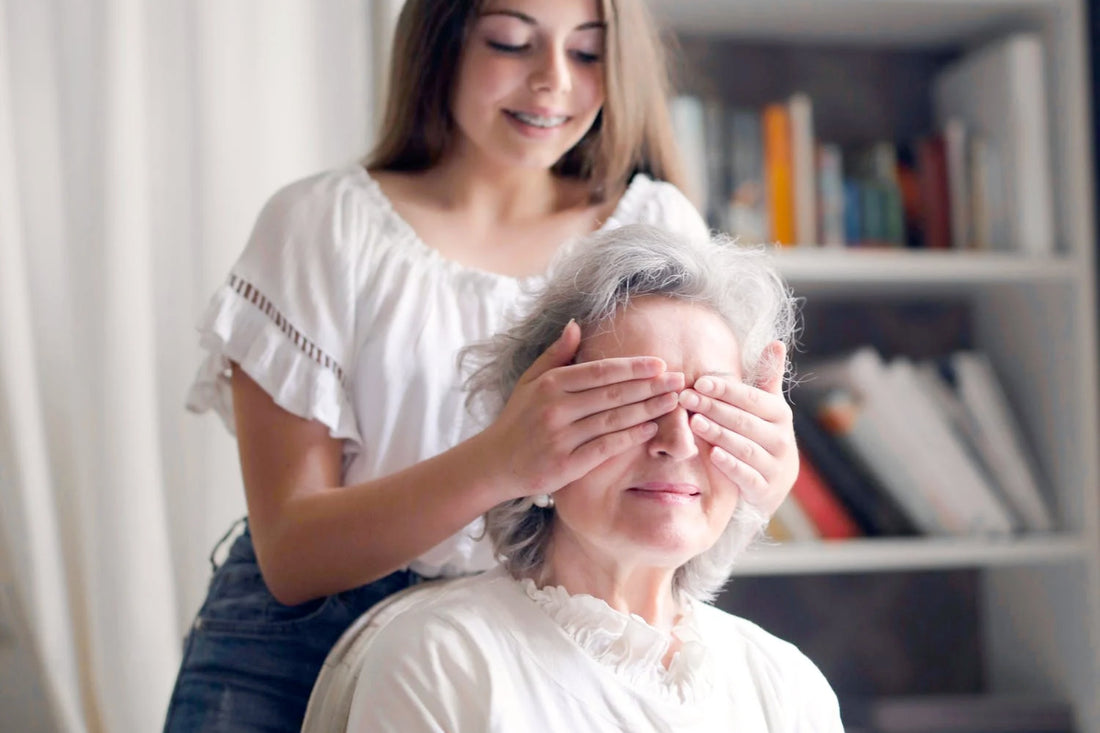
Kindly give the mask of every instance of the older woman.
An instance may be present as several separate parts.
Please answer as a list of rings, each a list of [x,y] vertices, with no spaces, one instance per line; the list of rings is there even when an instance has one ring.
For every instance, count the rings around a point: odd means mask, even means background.
[[[490,398],[498,406],[525,381],[529,367],[565,329],[581,327],[583,339],[576,361],[638,356],[656,357],[685,380],[677,408],[645,427],[645,442],[604,460],[556,493],[504,503],[486,515],[486,530],[503,565],[495,570],[424,591],[425,598],[375,631],[366,652],[351,707],[349,730],[360,731],[679,731],[842,731],[835,694],[813,663],[792,646],[751,623],[707,604],[729,577],[735,558],[761,531],[766,519],[743,499],[729,464],[738,437],[695,414],[726,375],[752,384],[787,368],[786,352],[794,322],[792,298],[761,252],[720,241],[688,241],[649,226],[627,226],[587,240],[559,261],[526,319],[472,355],[483,360],[473,379],[473,395]],[[577,400],[594,399],[578,384]]]

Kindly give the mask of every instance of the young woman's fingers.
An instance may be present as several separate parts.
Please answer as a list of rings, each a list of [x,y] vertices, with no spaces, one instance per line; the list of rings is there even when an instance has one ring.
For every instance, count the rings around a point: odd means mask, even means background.
[[[742,435],[727,430],[697,414],[692,416],[690,423],[693,432],[711,445],[711,456],[715,466],[732,481],[736,483],[755,508],[769,513],[775,510],[787,495],[798,469],[797,450],[781,451],[779,455],[774,455],[755,442]]]
[[[572,481],[586,474],[607,460],[629,449],[646,442],[656,434],[658,428],[655,422],[645,422],[617,432],[602,434],[578,447],[572,454]]]
[[[566,392],[583,392],[613,384],[656,377],[665,372],[665,364],[661,358],[646,356],[618,357],[600,359],[562,367],[545,376],[557,387]]]
[[[658,376],[609,384],[580,392],[570,392],[560,396],[559,403],[572,420],[577,421],[621,407],[644,402],[656,396],[674,395],[674,405],[676,397],[684,387],[684,375],[679,372],[664,372]]]
[[[772,473],[772,468],[777,459],[756,441],[740,433],[731,430],[705,417],[701,414],[692,415],[689,424],[694,433],[712,446],[721,448],[741,462],[751,466],[766,478]]]
[[[721,447],[712,446],[710,450],[710,456],[712,464],[740,489],[742,500],[746,501],[754,508],[768,515],[774,512],[778,505],[773,506],[772,493],[769,489],[769,482],[756,470],[751,466],[739,460]]]
[[[781,392],[771,392],[755,386],[746,384],[734,379],[715,376],[705,376],[697,380],[692,386],[692,391],[703,397],[708,398],[731,405],[769,422],[777,422],[785,419],[789,407]]]
[[[651,421],[677,408],[678,398],[676,392],[666,392],[644,400],[602,411],[579,420],[575,423],[572,438],[579,445],[598,438],[600,436],[620,432],[631,427]]]
[[[785,427],[791,420],[790,409],[782,397],[761,392],[767,399],[762,400],[763,411],[769,417],[764,417],[742,408],[703,394],[695,390],[684,390],[680,395],[680,404],[693,413],[701,415],[716,424],[735,434],[741,435],[758,444],[771,453],[777,454],[782,452],[787,442],[786,438],[790,430]],[[780,404],[768,404],[774,400]]]
[[[581,336],[581,330],[574,320],[569,320],[558,339],[547,348],[531,365],[518,380],[518,384],[525,384],[538,378],[553,369],[567,365],[572,361],[580,344]]]

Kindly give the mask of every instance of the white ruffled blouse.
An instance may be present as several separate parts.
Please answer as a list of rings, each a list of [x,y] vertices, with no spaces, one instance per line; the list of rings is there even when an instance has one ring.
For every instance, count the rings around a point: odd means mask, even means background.
[[[583,651],[618,677],[628,686],[641,692],[658,696],[676,704],[694,704],[709,696],[714,683],[710,656],[696,626],[694,604],[689,602],[670,633],[661,632],[636,614],[625,614],[610,607],[605,601],[586,594],[570,595],[563,586],[546,586],[540,589],[529,578],[520,582],[525,592]],[[681,645],[667,668],[662,663],[672,643],[678,639]]]
[[[502,330],[522,304],[527,291],[545,277],[515,278],[469,267],[446,259],[425,243],[395,210],[375,180],[358,164],[290,184],[272,196],[258,217],[249,242],[201,318],[199,329],[205,356],[186,401],[192,411],[216,410],[231,431],[233,424],[228,362],[237,362],[284,410],[320,422],[344,442],[344,479],[347,485],[387,475],[440,453],[482,429],[483,425],[465,409],[464,377],[455,360],[462,347]],[[603,230],[639,221],[702,237],[707,227],[692,204],[673,186],[638,174],[632,181]],[[485,569],[495,564],[487,541],[476,541],[481,526],[477,523],[421,556],[411,567],[426,575],[455,575]]]
[[[592,595],[570,595],[561,587],[536,588],[533,582],[513,580],[502,567],[488,572],[419,591],[423,595],[370,634],[354,663],[355,682],[347,730],[409,733],[511,731],[558,733],[565,731],[628,731],[635,733],[690,731],[833,733],[843,732],[836,695],[815,665],[794,646],[775,637],[754,624],[703,603],[690,603],[672,633],[683,643],[666,670],[662,663],[672,638],[638,617],[620,613]]]

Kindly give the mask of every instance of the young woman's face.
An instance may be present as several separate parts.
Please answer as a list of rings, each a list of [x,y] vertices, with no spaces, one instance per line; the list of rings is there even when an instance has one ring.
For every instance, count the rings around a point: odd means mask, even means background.
[[[489,0],[476,19],[464,47],[457,78],[451,112],[459,133],[457,144],[507,166],[549,168],[582,138],[594,121],[604,101],[604,61],[605,28],[597,0]]]
[[[589,558],[666,568],[676,568],[713,546],[727,526],[740,499],[739,489],[710,462],[709,445],[694,435],[688,424],[689,414],[681,407],[657,420],[658,432],[646,443],[609,459],[583,477],[556,492],[553,543],[575,543]],[[671,371],[683,371],[688,385],[709,373],[742,378],[739,343],[723,319],[710,309],[685,301],[659,296],[646,296],[633,301],[598,332],[585,338],[577,355],[578,361],[641,355],[661,357]]]

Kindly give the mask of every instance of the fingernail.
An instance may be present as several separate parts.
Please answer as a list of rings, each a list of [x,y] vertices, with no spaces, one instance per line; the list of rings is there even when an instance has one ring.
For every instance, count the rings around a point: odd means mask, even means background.
[[[696,414],[692,416],[692,423],[700,432],[709,432],[712,428],[712,422],[700,415]]]
[[[715,389],[715,384],[712,378],[704,377],[696,381],[694,386],[696,390],[706,393],[711,392]]]
[[[662,383],[672,389],[682,389],[685,381],[683,373],[679,372],[665,372],[662,376]]]
[[[561,335],[564,336],[566,331],[570,328],[568,327],[575,322],[575,318],[571,318],[563,328],[562,331]]]
[[[736,460],[731,454],[718,446],[714,446],[711,452],[711,456],[712,460],[731,465],[735,464]]]
[[[698,407],[701,401],[697,393],[689,390],[686,390],[680,393],[680,402],[685,408],[692,409]]]

